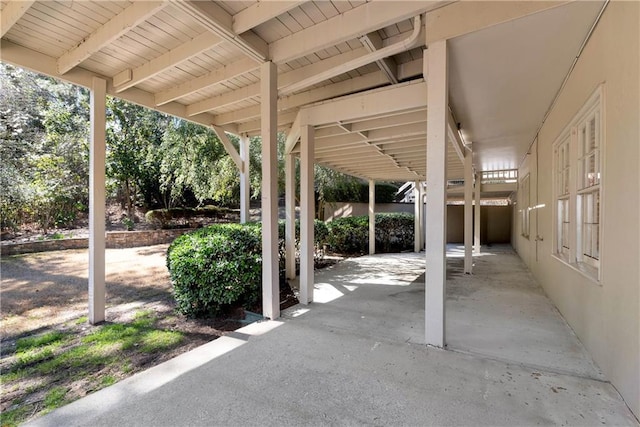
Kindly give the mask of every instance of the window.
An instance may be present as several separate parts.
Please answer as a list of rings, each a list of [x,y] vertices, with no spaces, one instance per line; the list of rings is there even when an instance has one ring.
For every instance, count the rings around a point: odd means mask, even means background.
[[[570,255],[570,230],[571,226],[570,215],[570,196],[569,192],[570,184],[570,154],[569,150],[570,146],[570,135],[566,135],[556,146],[554,150],[555,166],[556,197],[557,211],[557,239],[556,246],[558,252],[568,256]]]
[[[520,180],[520,188],[518,193],[521,197],[519,203],[521,207],[522,207],[520,211],[521,215],[521,235],[529,239],[530,231],[530,176],[531,175],[527,174]]]
[[[553,182],[555,206],[554,251],[557,257],[595,278],[599,278],[600,260],[600,248],[601,186],[602,182],[601,165],[601,152],[603,140],[602,119],[603,93],[600,87],[562,133],[553,145]]]

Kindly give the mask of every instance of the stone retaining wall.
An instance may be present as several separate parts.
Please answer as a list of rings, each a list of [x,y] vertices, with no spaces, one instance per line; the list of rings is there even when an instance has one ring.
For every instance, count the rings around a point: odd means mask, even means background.
[[[160,244],[169,243],[179,236],[194,229],[172,229],[170,230],[153,230],[131,231],[114,231],[106,233],[106,248],[126,248],[155,245]],[[69,238],[66,239],[39,241],[11,244],[0,246],[0,254],[4,256],[38,252],[73,249],[79,249],[88,248],[88,238]]]

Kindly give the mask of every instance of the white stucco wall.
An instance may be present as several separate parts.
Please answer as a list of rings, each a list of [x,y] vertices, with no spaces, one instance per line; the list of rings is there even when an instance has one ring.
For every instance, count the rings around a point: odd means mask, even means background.
[[[639,71],[640,33],[640,2],[614,2],[609,4],[550,115],[540,131],[537,143],[520,168],[519,177],[531,172],[531,191],[533,202],[546,205],[532,214],[530,240],[521,236],[517,204],[514,214],[513,244],[610,381],[619,391],[636,416],[640,416],[640,131],[640,75]],[[553,231],[552,146],[559,134],[601,83],[604,83],[604,116],[605,132],[604,143],[601,262],[601,283],[590,280],[552,256]],[[536,243],[536,234],[545,239]]]

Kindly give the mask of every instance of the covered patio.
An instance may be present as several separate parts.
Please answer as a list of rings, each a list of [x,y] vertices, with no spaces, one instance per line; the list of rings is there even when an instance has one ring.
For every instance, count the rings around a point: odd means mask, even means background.
[[[279,320],[255,323],[172,360],[73,403],[30,423],[34,426],[127,425],[273,425],[429,425],[638,425],[616,390],[602,376],[577,338],[510,248],[502,246],[484,253],[474,276],[463,275],[460,248],[450,247],[447,301],[447,330],[453,338],[446,351],[425,347],[422,327],[423,257],[417,254],[374,255],[351,259],[317,273],[313,305],[290,307]]]
[[[125,404],[114,390],[122,416],[126,407],[142,416],[176,403],[199,406],[174,422],[204,422],[225,413],[204,408],[240,408],[245,396],[255,396],[272,423],[281,408],[291,408],[287,419],[320,423],[327,390],[340,391],[331,401],[348,403],[363,390],[372,393],[370,409],[380,418],[347,418],[355,422],[392,423],[392,414],[444,424],[478,419],[478,407],[488,424],[585,422],[579,416],[606,417],[627,413],[611,388],[572,350],[576,338],[564,332],[557,338],[544,333],[563,324],[554,309],[541,307],[539,294],[506,278],[506,290],[489,281],[479,288],[463,280],[478,280],[491,256],[480,256],[480,204],[496,196],[514,202],[512,242],[634,411],[638,412],[638,243],[635,239],[624,257],[614,252],[628,238],[627,227],[637,234],[637,192],[610,191],[601,200],[601,161],[622,163],[608,165],[610,188],[624,188],[637,170],[637,4],[621,2],[321,1],[0,1],[2,61],[91,89],[89,321],[96,324],[105,320],[104,243],[105,165],[105,99],[108,94],[214,129],[240,172],[242,222],[247,221],[249,208],[248,137],[262,137],[262,306],[268,321],[247,330],[276,329],[251,339],[236,353],[213,360],[228,377],[219,380],[236,393],[213,393],[200,371],[150,380],[162,382],[174,377],[177,393],[159,394],[163,387]],[[409,262],[423,285],[395,310],[378,306],[381,323],[367,324],[366,298],[336,345],[337,332],[322,324],[323,312],[363,294],[364,287],[322,285],[324,277],[313,272],[314,167],[317,163],[369,181],[370,236],[374,235],[375,181],[388,180],[415,182],[415,252]],[[285,150],[288,260],[293,260],[296,157],[300,163],[300,301],[310,312],[280,323],[277,236],[277,131],[287,134]],[[449,284],[446,254],[447,200],[453,196],[464,200],[464,255]],[[393,371],[394,390],[413,389],[410,410],[382,411],[386,388],[375,377],[398,357],[407,369]],[[545,415],[512,404],[513,391],[496,399],[506,382],[522,380],[520,400],[533,404],[527,387],[535,393],[552,390],[542,409],[549,410],[561,396],[568,409]],[[578,155],[577,120],[590,107],[594,152]],[[353,382],[332,373],[346,358],[339,345],[354,355],[343,373],[354,372]],[[451,408],[450,383],[464,404],[438,418],[438,408]],[[309,413],[285,405],[288,399],[321,405]],[[215,401],[188,400],[186,391],[207,390]],[[201,351],[244,343],[244,332]],[[316,392],[301,389],[305,372],[315,372]],[[291,361],[272,357],[290,347],[301,352]],[[562,170],[557,147],[561,141],[564,152],[573,163]],[[345,295],[328,304],[318,303],[326,291]],[[605,110],[624,119],[604,127]],[[247,366],[256,367],[248,376],[230,374]],[[600,259],[600,241],[614,255]],[[589,212],[580,210],[588,194],[592,204]],[[555,374],[542,374],[527,364],[539,365]],[[384,323],[397,315],[403,317],[404,329],[396,322]],[[554,364],[567,349],[570,362]],[[359,335],[349,335],[355,325],[366,325]],[[466,317],[451,317],[447,311],[460,309]],[[533,335],[521,341],[519,325]],[[545,355],[533,349],[549,344],[551,349]],[[561,391],[577,387],[579,393],[568,397]],[[426,346],[455,349],[459,352],[434,351]],[[242,387],[234,386],[233,378],[247,378]],[[425,404],[425,394],[433,396],[434,408]],[[492,317],[503,310],[509,315],[506,320]],[[235,147],[228,134],[238,135],[240,143]],[[512,177],[494,184],[488,177]],[[287,275],[292,280],[296,270],[288,264]],[[118,390],[136,395],[125,383]],[[528,303],[529,309],[506,309]],[[371,339],[388,334],[389,341]],[[282,407],[271,405],[277,395]],[[447,376],[429,382],[443,371]],[[485,405],[492,395],[495,407]]]

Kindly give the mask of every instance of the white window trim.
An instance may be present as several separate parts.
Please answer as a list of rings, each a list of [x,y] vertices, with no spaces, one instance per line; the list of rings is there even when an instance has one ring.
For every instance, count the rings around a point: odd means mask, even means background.
[[[519,185],[518,194],[521,194],[520,201],[521,208],[519,211],[521,214],[520,222],[521,221],[520,227],[520,231],[521,236],[527,239],[530,239],[530,216],[531,206],[530,199],[531,201],[530,192],[531,190],[530,185],[530,173],[528,173],[519,180]],[[526,184],[526,199],[524,192],[525,186]]]
[[[605,163],[604,156],[606,119],[605,114],[605,99],[604,84],[600,84],[579,111],[573,117],[567,126],[563,129],[554,142],[552,148],[552,168],[553,222],[552,233],[553,239],[552,254],[554,258],[595,282],[601,284],[603,265],[603,245],[604,201]],[[599,167],[601,176],[599,185],[584,189],[578,189],[578,173],[580,169],[578,151],[578,125],[584,121],[596,108],[599,108]],[[599,258],[596,264],[583,261],[578,253],[582,249],[577,246],[581,238],[578,233],[582,233],[581,229],[578,199],[583,192],[598,188],[600,200],[598,237],[599,241]],[[556,150],[566,139],[570,135],[570,153],[569,206],[571,226],[569,234],[570,242],[570,254],[563,253],[558,243],[559,235],[558,200],[564,196],[558,193],[557,161]]]

